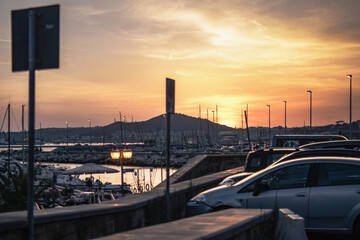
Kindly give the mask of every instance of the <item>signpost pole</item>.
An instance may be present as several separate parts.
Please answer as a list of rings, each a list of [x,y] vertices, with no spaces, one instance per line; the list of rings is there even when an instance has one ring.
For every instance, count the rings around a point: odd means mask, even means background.
[[[34,156],[35,134],[35,70],[40,69],[59,68],[59,19],[60,5],[47,6],[27,9],[13,10],[11,14],[12,28],[12,72],[23,71],[29,71],[29,100],[28,104],[29,108],[28,127],[29,134],[28,135],[27,190],[27,201],[28,239],[34,239]]]
[[[175,80],[170,79],[166,77],[166,194],[165,192],[166,198],[166,221],[170,221],[170,178],[169,180],[170,175],[169,171],[170,167],[170,117],[172,113],[175,113]]]
[[[35,10],[30,9],[29,12],[29,126],[28,149],[28,172],[27,195],[28,224],[28,239],[34,239],[34,222],[33,217],[34,197],[33,193],[34,181],[34,157],[35,125],[35,62],[36,56],[35,56],[36,26],[36,21]]]
[[[169,194],[170,185],[169,176],[170,176],[169,172],[170,164],[170,113],[166,113],[166,221],[170,221],[170,192]]]

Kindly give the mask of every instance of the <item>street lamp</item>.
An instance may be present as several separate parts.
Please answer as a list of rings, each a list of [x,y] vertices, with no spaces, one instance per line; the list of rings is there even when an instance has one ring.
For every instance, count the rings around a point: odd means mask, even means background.
[[[350,109],[349,113],[350,111],[349,115],[350,113],[349,120],[349,131],[350,135],[349,133],[350,137],[348,138],[352,139],[352,126],[351,128],[352,120],[352,76],[353,75],[349,74],[346,76],[349,77],[350,81]]]
[[[91,132],[91,119],[90,118],[88,119],[89,125],[89,136],[90,134],[89,139],[89,143],[91,146],[92,141],[91,137],[92,139]]]
[[[284,122],[285,128],[285,135],[286,133],[287,128],[286,121],[286,105],[287,101],[286,100],[282,101],[285,103],[285,124]]]
[[[271,132],[270,117],[270,105],[267,105],[267,106],[269,109],[269,148],[271,144],[271,142],[270,144],[271,138]]]
[[[308,93],[310,93],[310,134],[312,131],[312,91],[311,90],[307,90]]]
[[[120,158],[121,174],[121,188],[122,196],[124,196],[124,188],[123,171],[123,163],[124,159],[131,159],[132,155],[132,151],[129,149],[124,149],[121,151],[117,150],[119,149],[114,149],[116,150],[111,151],[110,155],[111,155],[112,160],[119,160]]]

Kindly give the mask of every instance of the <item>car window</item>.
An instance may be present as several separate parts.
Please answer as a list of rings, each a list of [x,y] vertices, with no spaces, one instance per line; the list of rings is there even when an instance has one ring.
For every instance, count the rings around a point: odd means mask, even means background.
[[[253,167],[260,167],[260,165],[261,161],[259,160],[261,160],[260,157],[255,157],[250,160],[250,165],[248,166]]]
[[[274,153],[272,154],[268,154],[266,158],[266,162],[267,166],[268,166],[280,159],[280,158],[286,154],[287,153]]]
[[[308,174],[309,173],[310,165],[308,164],[301,164],[303,165],[299,165],[291,166],[281,169],[276,172],[275,171],[275,176],[273,185],[277,185],[277,189],[297,188],[301,188],[306,186]]]
[[[242,188],[239,192],[239,193],[252,192],[255,190],[256,185],[258,181],[255,181]]]
[[[260,156],[255,156],[247,159],[247,161],[245,165],[244,172],[256,172],[262,169],[261,164],[261,160]]]
[[[334,164],[328,163],[326,164],[319,164],[318,182],[317,186],[343,185],[347,185],[360,184],[360,166],[351,164]]]
[[[309,173],[310,165],[308,164],[302,164],[300,165],[290,166],[278,170],[268,174],[261,178],[247,185],[239,191],[240,193],[247,192],[251,192],[255,190],[257,183],[265,183],[269,185],[269,190],[285,189],[290,188],[301,188],[306,186],[308,174]]]
[[[285,142],[284,143],[282,147],[293,147],[291,148],[295,147],[298,147],[299,145],[299,140],[289,140]]]

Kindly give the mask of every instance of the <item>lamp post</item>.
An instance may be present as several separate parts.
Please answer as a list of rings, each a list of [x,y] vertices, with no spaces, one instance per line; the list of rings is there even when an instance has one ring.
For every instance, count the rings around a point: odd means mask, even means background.
[[[90,118],[88,119],[89,125],[89,143],[91,146],[92,141],[91,137],[92,139],[91,132],[91,119]]]
[[[123,163],[124,159],[131,159],[132,155],[132,151],[129,149],[124,149],[121,151],[120,151],[116,149],[110,153],[112,159],[115,160],[119,160],[120,158],[121,174],[121,188],[122,196],[124,196],[124,188],[123,171]]]
[[[346,76],[349,77],[350,81],[350,99],[349,108],[350,106],[349,115],[349,138],[352,139],[352,125],[351,127],[352,121],[352,76],[353,75],[349,74]]]
[[[267,105],[267,106],[269,109],[269,148],[270,146],[271,142],[270,144],[271,138],[271,131],[270,116],[270,105]]]
[[[216,143],[215,128],[215,116],[214,111],[212,111],[213,117],[213,122],[212,133],[215,144]]]
[[[312,91],[311,90],[307,90],[308,93],[310,93],[310,134],[312,131]]]
[[[285,120],[284,124],[285,134],[286,134],[287,127],[286,120],[286,105],[287,101],[285,100],[283,101],[285,105]]]

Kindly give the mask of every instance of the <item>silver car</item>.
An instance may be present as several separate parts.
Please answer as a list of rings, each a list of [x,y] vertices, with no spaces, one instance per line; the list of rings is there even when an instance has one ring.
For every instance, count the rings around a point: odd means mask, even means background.
[[[188,214],[191,215],[209,212],[227,208],[253,208],[268,209],[287,208],[300,215],[305,219],[305,226],[307,230],[322,231],[336,231],[350,233],[354,233],[360,236],[360,159],[356,158],[336,157],[318,157],[314,158],[305,158],[288,161],[274,165],[251,175],[232,186],[220,186],[206,191],[199,194],[190,200],[187,205]]]

